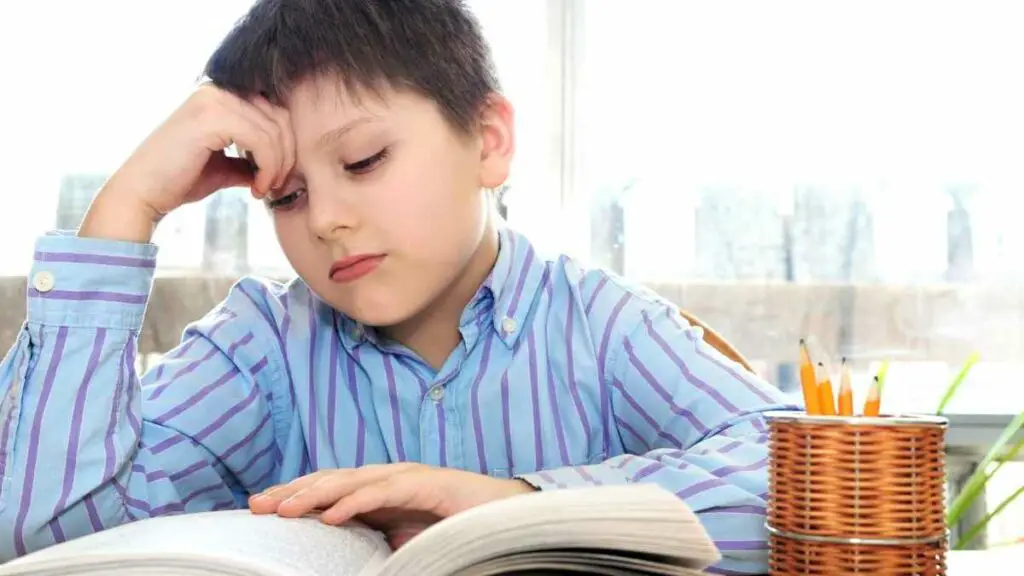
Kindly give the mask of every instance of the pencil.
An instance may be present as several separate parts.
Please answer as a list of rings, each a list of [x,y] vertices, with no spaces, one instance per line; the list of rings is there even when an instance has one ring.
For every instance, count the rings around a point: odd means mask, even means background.
[[[880,388],[878,375],[876,375],[873,379],[871,387],[870,386],[864,408],[864,416],[874,417],[879,415],[880,407]]]
[[[800,355],[800,377],[807,415],[814,415],[820,413],[818,394],[818,386],[816,381],[814,367],[812,363],[808,352],[806,343],[804,339],[800,339],[799,347]]]
[[[850,369],[844,357],[841,363],[841,379],[838,403],[838,411],[841,416],[853,416],[853,396]]]
[[[864,411],[864,416],[879,416],[880,412],[880,402],[882,390],[884,385],[889,363],[888,361],[884,361],[878,373],[873,379],[865,404]]]
[[[819,390],[820,414],[825,415],[832,416],[836,415],[835,401],[832,386],[828,369],[823,361],[819,361],[817,365],[817,375]]]

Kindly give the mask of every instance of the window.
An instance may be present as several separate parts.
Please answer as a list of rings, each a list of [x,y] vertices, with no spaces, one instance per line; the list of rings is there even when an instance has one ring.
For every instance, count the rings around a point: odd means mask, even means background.
[[[1011,364],[1024,350],[1020,297],[1024,271],[1019,262],[1024,240],[1014,209],[1024,188],[1019,158],[1024,157],[1024,88],[1009,71],[1019,67],[1024,41],[1012,25],[1018,8],[992,4],[935,5],[922,3],[833,5],[790,1],[743,5],[741,18],[734,5],[647,0],[640,2],[574,2],[577,48],[573,98],[573,198],[589,212],[577,232],[590,240],[586,253],[594,263],[658,285],[740,343],[740,349],[764,364],[769,378],[791,388],[795,374],[788,368],[800,333],[815,333],[833,354],[848,356],[865,373],[871,360],[937,361],[947,366],[922,381],[892,387],[890,400],[916,410],[934,409],[948,374],[977,347],[985,359]],[[958,397],[957,407],[996,412],[1024,404],[1021,387],[1002,386],[1000,394]]]
[[[860,399],[881,358],[894,359],[885,394],[888,410],[933,412],[961,363],[976,350],[982,357],[948,410],[978,425],[957,426],[947,437],[961,453],[949,460],[953,479],[993,441],[1002,424],[981,436],[981,421],[1005,422],[1024,408],[1024,287],[1024,236],[1018,215],[1024,186],[1024,86],[1013,71],[1021,68],[1024,42],[1015,25],[1023,16],[1017,4],[900,2],[836,4],[786,0],[764,3],[681,2],[670,0],[641,0],[633,2],[569,2],[573,52],[571,200],[578,207],[573,233],[590,243],[581,250],[591,261],[652,285],[723,333],[782,389],[797,393],[797,339],[808,333],[820,339],[837,364],[841,355],[851,358]],[[1021,537],[1021,502],[988,527],[988,543]],[[1024,465],[1018,464],[995,481],[987,497],[990,510],[1024,483]],[[979,446],[964,446],[975,433]]]

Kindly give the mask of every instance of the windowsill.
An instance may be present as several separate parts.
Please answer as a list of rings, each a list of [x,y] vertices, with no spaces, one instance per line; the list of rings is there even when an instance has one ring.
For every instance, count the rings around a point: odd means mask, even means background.
[[[887,356],[899,361],[936,361],[959,364],[975,351],[982,351],[986,362],[1017,361],[1024,356],[1024,340],[1011,336],[1024,334],[1024,287],[961,285],[918,286],[700,282],[662,283],[647,284],[666,299],[697,315],[754,360],[769,366],[795,362],[795,341],[812,333],[828,351],[849,349],[860,358]],[[160,271],[155,279],[140,346],[141,353],[159,353],[174,347],[186,325],[202,317],[224,298],[236,277]],[[9,346],[25,317],[25,277],[0,277],[0,346]]]

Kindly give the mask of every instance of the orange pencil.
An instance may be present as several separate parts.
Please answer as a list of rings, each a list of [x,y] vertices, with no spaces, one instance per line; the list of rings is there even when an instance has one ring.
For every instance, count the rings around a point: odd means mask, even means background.
[[[878,416],[880,411],[880,395],[878,378],[876,375],[869,390],[864,409],[864,416]]]
[[[882,390],[889,365],[889,361],[884,361],[877,375],[874,377],[865,402],[864,411],[864,416],[872,416],[876,417],[880,415],[880,403]]]
[[[839,392],[838,407],[838,412],[840,416],[853,416],[853,396],[850,369],[844,357],[841,364],[841,382]]]
[[[820,413],[824,415],[832,416],[836,415],[835,399],[829,373],[824,362],[819,361],[817,365],[816,375],[819,383],[819,391]]]
[[[801,339],[799,344],[800,354],[800,378],[807,415],[815,415],[820,413],[818,394],[818,386],[816,381],[814,367],[811,361],[807,348],[805,340]]]

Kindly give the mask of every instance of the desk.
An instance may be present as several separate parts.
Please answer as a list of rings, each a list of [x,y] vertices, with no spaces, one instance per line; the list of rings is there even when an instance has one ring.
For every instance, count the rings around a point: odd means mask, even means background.
[[[1018,573],[1024,563],[1024,545],[987,550],[953,551],[947,553],[947,576],[980,576],[992,574],[1007,574]]]

